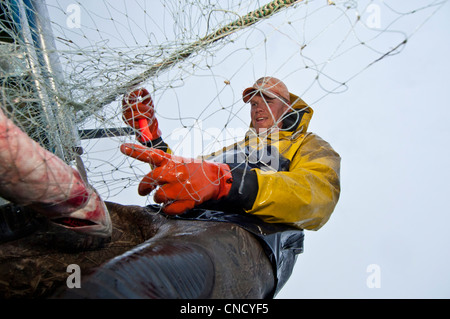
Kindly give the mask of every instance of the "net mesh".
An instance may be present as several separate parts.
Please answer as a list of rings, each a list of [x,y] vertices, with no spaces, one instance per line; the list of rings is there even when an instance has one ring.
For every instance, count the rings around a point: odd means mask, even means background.
[[[121,119],[121,101],[123,94],[136,87],[146,87],[151,93],[164,139],[178,156],[193,157],[209,153],[243,139],[250,122],[249,108],[242,102],[242,91],[260,77],[270,75],[283,80],[292,92],[300,96],[313,108],[320,108],[320,101],[330,95],[345,92],[357,76],[379,61],[399,53],[418,29],[444,5],[446,1],[411,1],[400,3],[396,1],[259,1],[231,0],[218,2],[205,0],[163,1],[130,0],[124,1],[89,1],[55,0],[39,1],[10,0],[1,2],[0,31],[0,57],[1,107],[29,136],[71,163],[80,155],[89,181],[105,200],[143,204],[151,202],[151,197],[139,198],[136,194],[137,184],[149,170],[148,165],[128,158],[118,151],[122,143],[135,141],[134,135]]]

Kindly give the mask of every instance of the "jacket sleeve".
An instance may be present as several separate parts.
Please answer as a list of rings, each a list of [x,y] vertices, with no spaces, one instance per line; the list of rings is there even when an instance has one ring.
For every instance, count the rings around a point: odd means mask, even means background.
[[[328,143],[313,133],[308,133],[299,149],[292,159],[289,170],[285,172],[265,172],[255,168],[258,184],[258,193],[251,209],[245,212],[256,215],[270,223],[286,223],[302,229],[317,230],[327,222],[337,203],[340,192],[340,157]]]

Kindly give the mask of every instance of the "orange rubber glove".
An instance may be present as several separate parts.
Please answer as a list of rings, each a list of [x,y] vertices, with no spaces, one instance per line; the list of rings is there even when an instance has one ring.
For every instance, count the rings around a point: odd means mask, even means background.
[[[155,140],[161,136],[161,132],[158,126],[158,122],[155,116],[153,101],[149,93],[145,88],[140,88],[124,96],[122,102],[123,112],[122,117],[125,123],[140,131],[137,135],[138,140],[144,143]]]
[[[122,153],[152,165],[155,168],[143,178],[138,187],[138,193],[143,196],[147,195],[159,185],[159,189],[155,192],[154,199],[156,203],[164,203],[163,210],[166,214],[171,215],[181,214],[197,205],[201,204],[209,200],[217,200],[228,195],[232,185],[233,180],[230,167],[226,164],[201,161],[202,162],[171,155],[156,149],[134,144],[123,144],[120,149]]]

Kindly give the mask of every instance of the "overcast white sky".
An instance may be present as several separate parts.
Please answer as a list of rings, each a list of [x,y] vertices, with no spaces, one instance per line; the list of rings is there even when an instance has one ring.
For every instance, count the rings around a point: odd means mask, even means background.
[[[184,125],[190,126],[200,117],[204,129],[214,135],[227,135],[222,131],[215,130],[229,122],[229,136],[242,134],[250,119],[248,111],[240,100],[242,90],[260,76],[271,74],[284,80],[292,92],[302,96],[316,110],[309,129],[329,142],[342,157],[341,183],[342,189],[341,198],[329,222],[317,232],[306,232],[305,252],[299,256],[293,275],[277,298],[450,298],[450,276],[447,269],[450,265],[448,227],[450,220],[448,201],[450,171],[446,167],[450,162],[449,124],[450,114],[448,98],[450,75],[449,55],[450,5],[448,4],[411,37],[401,53],[382,60],[360,74],[348,84],[348,90],[342,93],[326,95],[325,89],[334,87],[334,83],[323,78],[322,87],[312,80],[318,74],[303,68],[305,61],[296,56],[282,61],[277,59],[289,44],[296,46],[303,36],[310,40],[305,55],[323,62],[338,46],[345,33],[338,25],[331,25],[324,38],[314,37],[314,24],[328,23],[315,15],[311,9],[305,31],[282,29],[288,35],[271,38],[267,45],[253,51],[250,61],[244,51],[231,55],[217,53],[202,60],[220,65],[212,71],[205,69],[188,78],[181,87],[173,89],[158,89],[154,95],[163,135],[179,155],[200,155],[194,144],[198,139],[190,135],[191,145],[184,147],[179,143]],[[334,56],[324,74],[343,81],[377,56],[372,52],[355,50],[340,57]],[[142,171],[135,170],[135,184],[108,199],[125,204],[146,204],[147,200],[137,195],[138,174],[146,174],[146,167],[140,166]],[[117,148],[124,139],[94,141],[86,148],[95,158],[110,148],[113,157],[118,157]],[[414,15],[393,27],[410,34],[423,19],[424,15]],[[396,45],[401,37],[394,33],[390,37],[383,36],[374,40],[374,47],[385,49]],[[243,35],[243,42],[230,44],[227,52],[234,52],[243,43],[249,47],[263,32],[256,31]],[[228,112],[208,110],[218,105],[233,106],[237,117],[233,119],[227,118]],[[380,12],[381,29],[389,27],[392,12],[382,8]],[[199,136],[206,144],[213,141],[212,136]],[[420,7],[421,1],[408,1],[410,7]],[[46,1],[57,2],[64,8],[70,1]],[[260,26],[266,35],[272,26]],[[169,78],[181,70],[163,75]],[[161,78],[149,83],[162,83]],[[230,85],[225,85],[223,80],[230,80]],[[280,21],[287,18],[281,13]]]
[[[448,227],[450,223],[449,192],[450,171],[446,167],[450,162],[450,105],[449,100],[450,78],[450,31],[450,7],[448,4],[409,40],[402,54],[385,59],[359,76],[346,93],[329,97],[321,102],[310,127],[333,145],[342,157],[342,191],[340,201],[328,224],[317,232],[308,232],[305,241],[305,253],[299,257],[293,276],[278,296],[280,298],[450,298],[450,263]],[[374,268],[366,269],[371,264],[379,265],[380,288],[369,288],[367,284],[370,275],[375,275]]]

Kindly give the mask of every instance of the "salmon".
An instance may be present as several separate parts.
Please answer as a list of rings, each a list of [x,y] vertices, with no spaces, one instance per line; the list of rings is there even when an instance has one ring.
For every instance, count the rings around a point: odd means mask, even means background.
[[[112,227],[108,211],[103,201],[95,189],[86,183],[78,172],[54,154],[46,150],[16,126],[0,108],[0,196],[18,205],[28,206],[54,222],[74,231],[107,238],[111,235]]]

